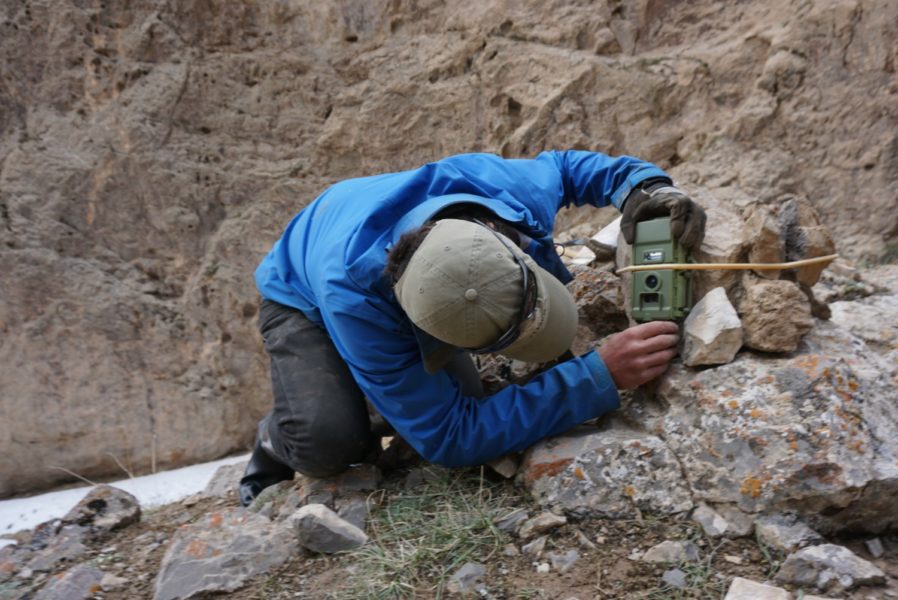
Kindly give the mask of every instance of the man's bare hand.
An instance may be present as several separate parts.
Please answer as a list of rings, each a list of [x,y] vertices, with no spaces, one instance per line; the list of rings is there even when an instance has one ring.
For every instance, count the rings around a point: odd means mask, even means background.
[[[667,321],[655,321],[634,326],[609,338],[607,342],[597,350],[609,371],[618,389],[633,389],[661,375],[667,368],[669,363],[677,354],[677,348],[679,327],[674,323]]]

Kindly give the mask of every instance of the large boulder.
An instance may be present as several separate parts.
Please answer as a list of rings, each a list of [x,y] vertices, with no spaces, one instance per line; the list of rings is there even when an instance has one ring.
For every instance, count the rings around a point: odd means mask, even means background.
[[[645,389],[608,420],[604,429],[575,433],[542,442],[527,452],[521,477],[541,503],[570,511],[611,515],[630,515],[636,507],[663,513],[687,511],[697,502],[736,507],[747,513],[795,512],[822,534],[837,531],[880,531],[898,525],[898,406],[894,401],[894,383],[883,360],[858,338],[832,324],[821,321],[795,354],[779,357],[742,352],[729,364],[697,371],[676,363],[653,392]]]

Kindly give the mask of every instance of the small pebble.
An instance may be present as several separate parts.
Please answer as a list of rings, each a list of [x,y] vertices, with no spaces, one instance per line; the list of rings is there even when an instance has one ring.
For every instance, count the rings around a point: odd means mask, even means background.
[[[681,569],[671,569],[664,572],[662,579],[665,584],[677,589],[685,589],[687,586],[686,575]]]
[[[743,565],[743,558],[739,556],[733,555],[724,555],[724,560],[732,564],[739,565]]]
[[[549,563],[543,562],[537,565],[536,571],[543,574],[551,572],[550,571],[550,567]]]
[[[867,550],[873,558],[881,558],[884,553],[884,548],[882,543],[879,538],[873,538],[865,541],[865,545]]]

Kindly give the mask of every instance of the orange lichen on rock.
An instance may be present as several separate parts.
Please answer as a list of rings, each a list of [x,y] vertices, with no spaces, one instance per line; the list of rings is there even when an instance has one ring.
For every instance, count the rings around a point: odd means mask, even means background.
[[[741,486],[740,491],[743,495],[749,495],[754,498],[761,497],[762,481],[757,478],[749,476],[750,477],[745,478]]]
[[[214,513],[210,516],[209,525],[212,528],[217,528],[221,526],[223,522],[223,517],[221,513]]]
[[[761,418],[764,416],[764,412],[757,408],[753,408],[749,413],[751,417],[756,419]]]
[[[208,544],[202,540],[194,539],[187,546],[185,550],[185,554],[193,558],[199,559],[207,557]]]
[[[573,473],[576,478],[582,481],[586,479],[586,476],[584,472],[581,467],[578,466],[574,468]]]
[[[634,497],[635,493],[635,489],[632,485],[628,485],[624,487],[624,493],[627,497],[632,498]]]
[[[544,477],[551,477],[561,472],[572,462],[573,458],[566,458],[560,460],[533,464],[526,469],[524,477],[526,481],[531,483]]]
[[[731,400],[727,403],[729,407],[734,410],[739,408],[739,403],[735,400]]]

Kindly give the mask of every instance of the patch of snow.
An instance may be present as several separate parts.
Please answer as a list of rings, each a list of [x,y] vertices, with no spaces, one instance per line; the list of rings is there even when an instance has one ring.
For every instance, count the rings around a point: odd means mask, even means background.
[[[247,454],[182,468],[114,482],[108,484],[133,494],[138,500],[142,508],[158,506],[175,502],[204,489],[218,467],[249,460],[249,455]],[[91,485],[21,498],[16,498],[0,501],[0,535],[10,534],[25,529],[30,529],[43,522],[62,517],[90,491]],[[0,539],[0,548],[15,541]]]

